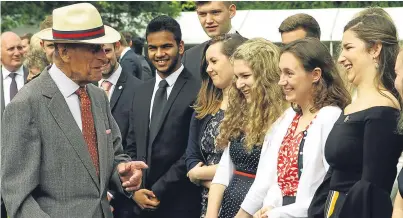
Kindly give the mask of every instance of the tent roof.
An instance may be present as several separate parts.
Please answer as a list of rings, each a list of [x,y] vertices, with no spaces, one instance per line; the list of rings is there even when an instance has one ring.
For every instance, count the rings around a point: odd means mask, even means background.
[[[360,8],[349,9],[351,8],[333,8],[331,9],[306,9],[284,10],[238,10],[232,21],[233,27],[242,35],[248,38],[262,37],[274,42],[281,42],[281,37],[278,31],[278,28],[283,20],[292,15],[299,13],[305,13],[314,17],[318,22],[321,28],[321,41],[341,41],[344,27],[352,18],[357,13],[364,9]],[[177,20],[181,26],[183,39],[186,44],[199,44],[209,39],[203,30],[200,24],[196,12],[182,12]],[[400,40],[403,40],[403,19],[401,19],[401,14],[403,14],[403,7],[397,7],[393,8],[384,8],[390,15],[394,21],[398,31]]]

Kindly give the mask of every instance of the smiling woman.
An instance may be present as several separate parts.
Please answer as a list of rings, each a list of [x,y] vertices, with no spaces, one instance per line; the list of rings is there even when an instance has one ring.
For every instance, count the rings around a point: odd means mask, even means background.
[[[392,217],[392,204],[390,197],[392,186],[396,176],[396,167],[398,159],[402,151],[403,137],[397,134],[396,127],[401,106],[398,100],[398,93],[394,85],[394,80],[396,76],[394,72],[395,61],[399,50],[396,27],[388,18],[374,14],[370,14],[357,17],[345,25],[342,43],[343,49],[338,61],[346,68],[349,82],[357,88],[357,97],[351,104],[346,107],[333,128],[326,143],[325,152],[326,159],[330,167],[325,178],[315,194],[309,210],[309,217],[315,218],[319,217],[336,218],[369,218]]]

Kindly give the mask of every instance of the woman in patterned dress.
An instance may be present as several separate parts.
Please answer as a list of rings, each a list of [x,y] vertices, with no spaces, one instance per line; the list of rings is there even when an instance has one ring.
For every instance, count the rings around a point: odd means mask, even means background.
[[[338,71],[328,50],[317,38],[305,38],[286,45],[281,52],[279,67],[281,71],[281,76],[278,84],[282,87],[287,100],[292,105],[276,123],[268,135],[263,148],[256,179],[241,206],[236,218],[251,217],[255,214],[259,217],[279,218],[288,217],[307,217],[307,211],[311,200],[316,189],[325,176],[328,166],[324,158],[323,150],[328,135],[341,111],[351,100],[348,92],[344,86]]]
[[[287,104],[282,95],[281,89],[277,84],[280,77],[278,70],[279,49],[276,45],[264,39],[259,38],[247,41],[237,49],[230,59],[233,63],[235,77],[230,89],[228,107],[220,128],[220,132],[217,138],[217,146],[222,149],[225,149],[210,188],[208,205],[206,218],[233,218],[236,214],[245,196],[253,182],[256,172],[261,150],[265,135],[273,123],[284,111],[287,106]]]
[[[229,60],[230,57],[237,47],[247,40],[238,34],[228,34],[212,38],[204,50],[204,57],[202,63],[201,70],[202,86],[200,90],[194,107],[195,111],[192,117],[190,128],[188,146],[186,152],[186,161],[189,179],[194,183],[202,186],[202,208],[200,218],[205,217],[207,206],[208,194],[211,181],[216,171],[217,165],[221,158],[222,151],[216,149],[215,139],[219,132],[219,126],[224,116],[224,111],[226,110],[228,102],[228,89],[234,75],[232,66]]]

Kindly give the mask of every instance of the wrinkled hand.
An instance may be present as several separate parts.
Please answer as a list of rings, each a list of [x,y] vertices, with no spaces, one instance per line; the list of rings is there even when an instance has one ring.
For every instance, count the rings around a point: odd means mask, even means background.
[[[203,165],[203,162],[199,162],[198,164],[189,171],[187,175],[191,182],[197,185],[201,184],[200,183],[200,180],[198,178],[198,172]]]
[[[117,167],[117,171],[118,169],[119,176],[122,182],[122,186],[124,187],[127,192],[138,190],[140,187],[142,179],[142,169],[145,169],[149,167],[143,162],[141,161],[132,161],[128,162],[120,163]]]
[[[145,189],[140,189],[134,193],[133,199],[141,209],[146,209],[144,208],[151,209],[156,209],[158,206],[160,202],[156,197],[152,191]]]
[[[257,211],[253,217],[256,218],[268,218],[267,212],[268,212],[273,208],[268,206],[266,207],[261,208],[259,211]]]
[[[111,202],[112,198],[110,193],[108,191],[107,194],[107,199],[109,203]],[[112,213],[114,210],[114,209],[111,205],[110,208]]]

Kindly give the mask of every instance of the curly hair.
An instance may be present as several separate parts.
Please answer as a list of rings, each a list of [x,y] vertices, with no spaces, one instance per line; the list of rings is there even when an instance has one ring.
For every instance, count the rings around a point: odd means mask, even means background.
[[[229,59],[237,47],[247,40],[247,39],[243,37],[238,34],[225,34],[223,35],[213,37],[205,47],[203,51],[203,57],[201,65],[200,72],[202,80],[202,84],[200,89],[194,106],[193,107],[195,110],[197,119],[203,119],[206,115],[211,114],[217,113],[221,105],[223,98],[223,90],[214,86],[213,81],[207,73],[207,69],[206,52],[209,47],[214,44],[218,43],[222,43],[221,52]]]
[[[217,148],[222,149],[228,146],[230,141],[238,139],[243,133],[245,136],[244,146],[250,151],[255,146],[262,146],[266,133],[274,122],[278,119],[289,105],[284,99],[281,87],[277,84],[280,78],[278,63],[279,61],[279,48],[272,43],[262,38],[256,38],[250,40],[239,46],[232,56],[230,61],[238,60],[242,60],[246,62],[251,70],[255,81],[250,91],[251,95],[251,100],[248,104],[241,90],[236,88],[236,79],[234,78],[229,91],[229,101],[225,116],[220,127],[220,132],[217,138]]]

